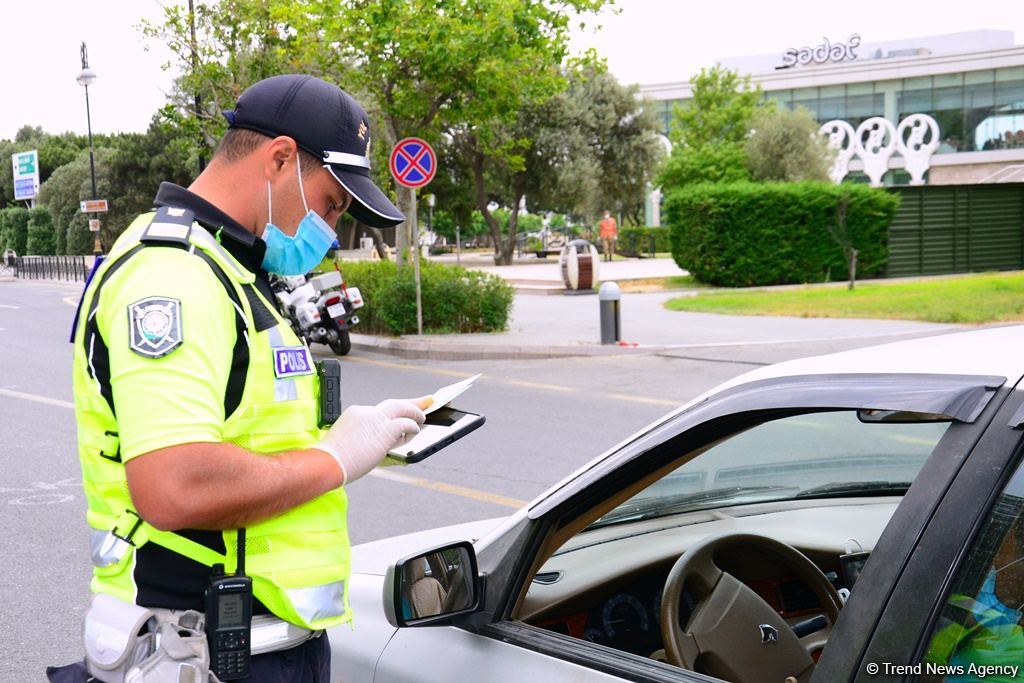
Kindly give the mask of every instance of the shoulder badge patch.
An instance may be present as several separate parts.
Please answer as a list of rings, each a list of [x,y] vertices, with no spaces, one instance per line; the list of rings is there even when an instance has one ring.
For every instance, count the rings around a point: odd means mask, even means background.
[[[179,300],[163,297],[149,297],[132,304],[128,307],[129,323],[129,346],[135,353],[148,358],[158,358],[168,355],[180,346],[183,341],[181,318],[181,305]]]

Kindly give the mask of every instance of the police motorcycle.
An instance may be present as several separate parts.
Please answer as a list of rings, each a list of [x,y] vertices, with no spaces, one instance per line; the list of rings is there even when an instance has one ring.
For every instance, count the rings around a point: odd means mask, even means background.
[[[318,274],[309,274],[302,276],[272,276],[271,283],[280,313],[288,319],[295,333],[307,343],[320,343],[328,345],[338,356],[347,355],[351,348],[350,329],[360,322],[356,311],[365,305],[358,287],[347,287],[339,270],[335,264],[334,269]]]

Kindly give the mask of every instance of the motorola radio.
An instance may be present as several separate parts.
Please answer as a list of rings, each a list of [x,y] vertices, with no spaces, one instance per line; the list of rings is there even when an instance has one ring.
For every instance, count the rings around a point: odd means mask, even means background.
[[[244,574],[245,541],[245,529],[238,529],[237,572],[226,576],[223,565],[214,565],[210,581],[205,593],[205,626],[210,655],[211,670],[222,682],[249,677],[251,652],[252,580]]]

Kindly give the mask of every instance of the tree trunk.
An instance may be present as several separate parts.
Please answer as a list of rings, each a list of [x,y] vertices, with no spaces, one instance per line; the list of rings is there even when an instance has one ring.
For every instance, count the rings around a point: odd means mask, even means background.
[[[400,186],[396,184],[398,207],[406,217],[406,221],[396,226],[396,262],[399,269],[408,264],[412,255],[411,251],[416,242],[413,232],[413,215],[414,211],[413,200],[413,190]]]
[[[848,257],[849,283],[848,288],[851,292],[855,288],[857,264],[858,250],[850,247]]]

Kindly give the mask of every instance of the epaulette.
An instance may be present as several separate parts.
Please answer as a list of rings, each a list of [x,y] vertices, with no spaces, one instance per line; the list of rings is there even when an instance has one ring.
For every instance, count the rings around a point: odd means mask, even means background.
[[[190,246],[189,238],[194,220],[194,211],[175,207],[165,206],[157,209],[153,218],[140,239],[141,242],[151,244],[173,244],[186,247]]]

